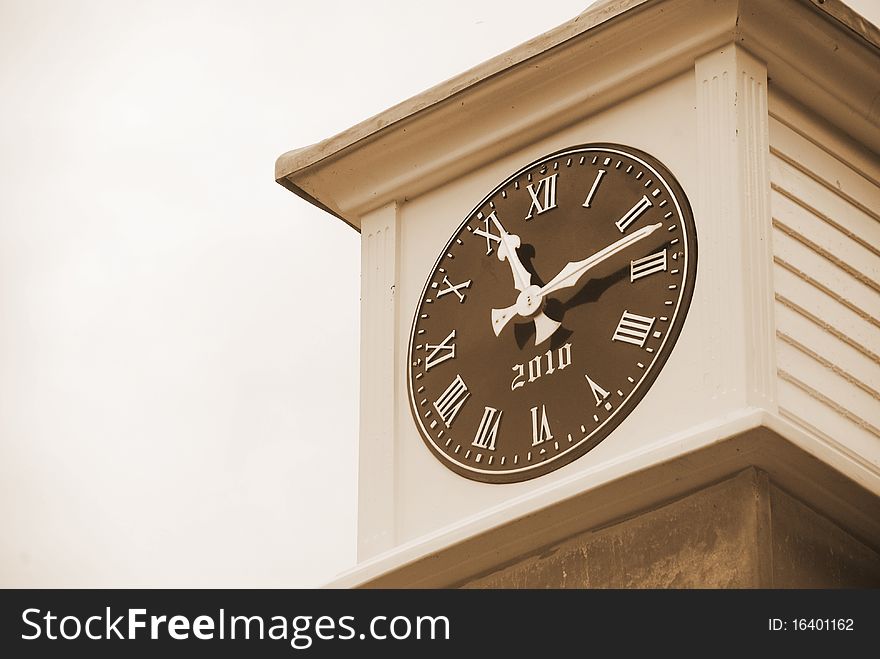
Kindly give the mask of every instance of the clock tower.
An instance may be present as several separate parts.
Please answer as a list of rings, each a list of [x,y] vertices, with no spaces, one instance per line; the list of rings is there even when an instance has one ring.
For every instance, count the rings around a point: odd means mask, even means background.
[[[321,143],[284,154],[276,161],[277,182],[360,231],[362,243],[361,396],[358,563],[333,585],[395,587],[828,587],[880,585],[880,216],[880,119],[873,96],[880,87],[880,32],[838,0],[617,0],[598,3],[572,21]]]

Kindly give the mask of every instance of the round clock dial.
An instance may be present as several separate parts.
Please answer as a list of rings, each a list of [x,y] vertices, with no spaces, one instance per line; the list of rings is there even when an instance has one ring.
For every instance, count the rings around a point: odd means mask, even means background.
[[[485,482],[516,482],[545,474],[585,454],[613,431],[645,395],[670,353],[682,327],[693,292],[696,269],[696,233],[691,209],[681,187],[660,161],[636,149],[613,144],[591,144],[570,148],[547,156],[513,174],[493,190],[463,221],[441,252],[425,286],[414,318],[408,353],[408,384],[412,413],[425,444],[443,464],[463,476]]]

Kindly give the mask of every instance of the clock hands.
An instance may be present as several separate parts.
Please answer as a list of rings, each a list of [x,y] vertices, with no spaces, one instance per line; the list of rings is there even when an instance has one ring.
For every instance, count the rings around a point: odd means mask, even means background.
[[[493,213],[490,217],[498,230],[501,238],[501,243],[498,248],[497,256],[500,261],[507,260],[511,269],[514,281],[514,285],[517,290],[522,292],[531,285],[531,274],[522,264],[515,249],[521,245],[521,241],[519,237],[507,232]]]
[[[520,293],[516,304],[512,306],[523,316],[529,316],[536,313],[534,318],[536,330],[552,333],[560,324],[547,317],[540,309],[542,297],[537,295],[539,287],[531,284],[531,274],[523,265],[519,258],[516,250],[521,244],[520,237],[508,233],[494,214],[490,216],[498,231],[501,239],[497,254],[500,261],[508,260],[514,280],[514,286]],[[502,318],[496,316],[496,310],[492,310],[492,323],[496,337],[514,314]]]
[[[663,225],[659,222],[642,228],[624,237],[581,261],[570,262],[552,279],[544,287],[531,286],[522,291],[516,303],[504,309],[492,309],[493,328],[497,336],[503,328],[515,315],[530,316],[540,309],[544,298],[551,293],[576,285],[586,272],[616,254],[648,236]],[[546,317],[541,311],[542,321],[535,317],[536,336],[535,340],[536,346],[549,338],[562,323]]]
[[[624,237],[583,260],[569,263],[552,279],[540,289],[541,295],[547,295],[562,289],[576,285],[584,273],[608,258],[648,236],[658,229],[662,227],[662,223],[657,223],[642,228],[629,235]]]

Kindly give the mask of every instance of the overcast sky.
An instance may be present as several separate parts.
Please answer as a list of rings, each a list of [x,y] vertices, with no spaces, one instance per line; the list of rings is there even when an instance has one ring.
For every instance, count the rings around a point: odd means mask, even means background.
[[[355,563],[358,392],[359,234],[273,183],[273,161],[281,153],[322,139],[575,16],[588,2],[553,2],[536,11],[532,3],[496,0],[443,3],[386,2],[0,0],[0,586],[54,586],[199,585],[309,586],[321,584]],[[305,279],[324,282],[317,298],[296,297]]]
[[[355,564],[358,390],[359,234],[273,183],[273,162],[282,152],[319,141],[577,15],[590,1],[475,0],[439,3],[387,1],[0,0],[0,586],[315,586]],[[316,298],[298,297],[302,280],[323,282]],[[880,1],[851,2],[877,22]]]

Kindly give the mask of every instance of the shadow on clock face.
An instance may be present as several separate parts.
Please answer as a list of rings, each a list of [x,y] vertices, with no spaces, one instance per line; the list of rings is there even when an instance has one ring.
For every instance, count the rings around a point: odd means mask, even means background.
[[[622,280],[628,279],[629,273],[629,264],[628,266],[619,269],[615,272],[603,278],[595,279],[591,279],[573,296],[566,302],[561,305],[563,312],[584,304],[592,303],[598,301],[605,292],[612,286]]]
[[[629,277],[629,266],[618,270],[606,277],[588,280],[568,301],[563,302],[555,298],[548,298],[545,303],[544,312],[549,318],[563,323],[566,312],[576,307],[598,301],[605,292],[617,283]],[[518,348],[523,349],[535,338],[535,327],[533,322],[514,324],[514,335]],[[550,349],[555,349],[565,344],[568,339],[574,332],[563,325],[552,336],[549,344]],[[524,266],[532,273],[535,280],[540,280],[533,271],[530,260],[526,264],[524,259]],[[544,285],[542,281],[537,281],[538,285]]]
[[[525,268],[532,276],[532,283],[543,287],[546,283],[537,272],[533,263],[536,253],[535,247],[531,244],[527,243],[516,249],[521,262]]]
[[[630,268],[627,260],[627,265],[622,265],[613,272],[604,277],[591,278],[573,295],[564,302],[556,298],[549,298],[545,301],[544,312],[551,319],[563,322],[567,311],[583,305],[597,302],[609,289],[619,282],[629,278]],[[523,265],[532,276],[532,283],[542,287],[546,283],[536,271],[533,261],[536,253],[534,246],[528,243],[522,245],[517,251]],[[522,350],[534,339],[536,333],[533,321],[514,324],[514,335],[517,346]],[[550,339],[549,349],[556,349],[564,344],[575,332],[562,324]]]

